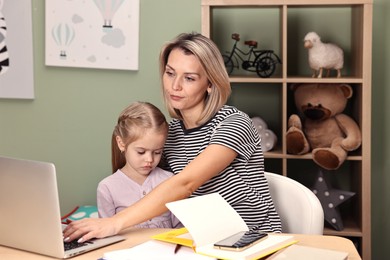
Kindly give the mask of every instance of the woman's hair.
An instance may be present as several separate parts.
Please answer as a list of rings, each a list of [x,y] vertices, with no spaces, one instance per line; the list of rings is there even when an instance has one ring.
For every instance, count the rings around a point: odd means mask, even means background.
[[[211,84],[211,91],[208,95],[205,92],[205,109],[198,120],[197,124],[203,124],[210,120],[224,104],[226,104],[231,92],[231,87],[222,56],[216,44],[210,39],[198,33],[192,32],[194,33],[183,33],[179,35],[172,41],[167,43],[162,49],[160,55],[160,71],[161,83],[164,74],[170,53],[175,49],[182,49],[186,55],[194,55],[197,57],[206,73],[208,79]],[[183,119],[179,110],[173,108],[168,101],[163,87],[163,92],[164,100],[170,115],[172,118]]]
[[[119,169],[125,166],[126,162],[125,154],[119,149],[116,139],[118,135],[122,140],[127,150],[128,145],[142,136],[146,130],[152,130],[160,134],[168,135],[168,124],[164,115],[157,107],[147,102],[134,102],[124,109],[119,116],[117,123],[113,131],[111,144],[112,148],[112,169],[114,174]]]

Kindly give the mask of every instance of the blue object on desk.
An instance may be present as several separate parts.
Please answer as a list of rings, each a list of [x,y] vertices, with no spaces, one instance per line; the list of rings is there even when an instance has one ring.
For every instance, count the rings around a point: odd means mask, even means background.
[[[88,205],[84,206],[79,206],[73,209],[72,211],[61,218],[62,223],[66,224],[72,221],[80,220],[84,218],[98,218],[98,210],[96,206]]]

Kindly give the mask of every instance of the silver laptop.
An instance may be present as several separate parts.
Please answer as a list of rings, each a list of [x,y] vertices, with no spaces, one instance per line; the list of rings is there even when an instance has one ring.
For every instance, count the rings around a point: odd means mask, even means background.
[[[54,164],[50,163],[4,157],[0,157],[0,245],[11,247],[59,258],[67,258],[117,242],[126,239],[121,236],[114,236],[102,239],[96,239],[84,244],[80,247],[73,249],[65,250],[63,240],[61,218],[57,186],[56,177],[56,172]]]

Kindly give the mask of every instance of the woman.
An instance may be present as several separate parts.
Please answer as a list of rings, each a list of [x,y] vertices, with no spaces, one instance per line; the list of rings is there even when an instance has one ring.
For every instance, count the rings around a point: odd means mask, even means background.
[[[86,219],[71,223],[64,231],[65,240],[70,241],[81,236],[79,243],[94,237],[103,237],[116,234],[123,229],[137,224],[161,214],[167,210],[165,203],[195,196],[216,192],[220,193],[240,215],[250,228],[268,232],[281,232],[281,223],[272,201],[264,174],[263,158],[259,136],[249,117],[244,113],[231,106],[225,105],[230,94],[231,88],[221,55],[216,45],[208,38],[196,33],[180,35],[173,41],[163,47],[160,57],[160,68],[164,98],[169,112],[173,119],[170,124],[168,137],[164,150],[164,162],[175,175],[161,184],[141,200],[110,218],[94,219]]]

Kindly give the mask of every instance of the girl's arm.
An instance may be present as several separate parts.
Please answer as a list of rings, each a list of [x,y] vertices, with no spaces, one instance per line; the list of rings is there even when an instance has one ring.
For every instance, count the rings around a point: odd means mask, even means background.
[[[157,187],[141,200],[110,218],[94,219],[85,219],[73,222],[64,230],[64,236],[66,241],[71,241],[76,238],[81,237],[80,242],[88,240],[95,237],[99,238],[113,235],[124,229],[143,222],[167,211],[166,203],[186,198],[188,197],[204,183],[220,173],[233,161],[237,154],[234,150],[224,146],[215,144],[211,144],[178,174],[168,179]]]
[[[113,216],[115,213],[115,206],[112,197],[110,196],[110,192],[108,188],[100,183],[98,186],[97,191],[97,203],[98,213],[100,218]]]

